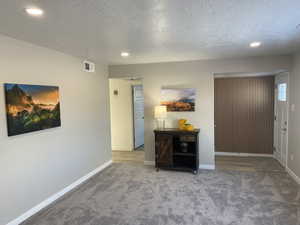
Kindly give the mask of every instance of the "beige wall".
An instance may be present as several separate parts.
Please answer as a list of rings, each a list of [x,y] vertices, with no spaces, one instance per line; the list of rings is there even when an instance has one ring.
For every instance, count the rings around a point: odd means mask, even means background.
[[[112,78],[133,76],[134,77],[142,77],[144,85],[145,107],[145,161],[154,161],[154,139],[153,130],[155,126],[153,111],[154,106],[159,104],[160,94],[160,90],[162,86],[185,87],[193,87],[197,89],[196,112],[184,113],[168,113],[168,126],[174,126],[174,120],[183,117],[187,118],[197,127],[201,129],[199,140],[200,148],[200,163],[203,167],[207,165],[214,166],[214,82],[213,73],[230,73],[234,72],[243,73],[249,73],[272,72],[279,70],[291,70],[291,56],[275,56],[273,57],[256,57],[237,59],[213,60],[192,61],[188,62],[159,63],[147,64],[127,65],[109,66],[109,76]]]
[[[288,166],[299,178],[300,176],[300,139],[300,113],[299,115],[300,107],[300,88],[299,90],[300,84],[300,53],[295,55],[293,62],[293,67],[292,71],[290,75],[290,106],[295,105],[295,109],[293,112],[290,107],[289,120],[289,135],[288,162]]]
[[[141,80],[135,81],[120,79],[109,79],[110,101],[111,125],[111,136],[112,150],[125,151],[130,151],[134,150],[134,141],[133,112],[132,89],[132,85],[142,84]],[[118,95],[113,94],[114,90],[118,90]]]
[[[103,65],[97,64],[97,73],[86,73],[82,71],[82,60],[54,51],[5,37],[0,35],[0,175],[1,179],[0,192],[0,225],[5,224],[44,200],[111,159],[109,123],[107,67]],[[7,137],[3,82],[48,85],[57,85],[60,89],[62,127],[11,137]]]

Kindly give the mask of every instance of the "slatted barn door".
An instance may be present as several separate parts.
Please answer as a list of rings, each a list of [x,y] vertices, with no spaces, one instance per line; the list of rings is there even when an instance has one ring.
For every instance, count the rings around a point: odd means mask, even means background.
[[[156,139],[156,144],[155,142],[156,148],[156,161],[158,165],[156,166],[166,166],[168,167],[173,165],[173,139],[172,135],[166,134],[157,134]]]
[[[263,77],[228,78],[215,78],[215,152],[245,153],[266,154],[273,154],[273,137],[274,115],[274,76],[267,76]]]

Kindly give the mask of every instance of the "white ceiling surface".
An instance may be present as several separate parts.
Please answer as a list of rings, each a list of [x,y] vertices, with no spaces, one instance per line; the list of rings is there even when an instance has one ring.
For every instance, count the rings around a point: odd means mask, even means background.
[[[283,54],[289,54],[300,48],[300,25],[300,4],[300,0],[30,0],[0,0],[0,33],[36,44],[61,51],[75,56],[97,61],[102,61],[112,64],[123,64],[189,60],[240,57],[260,55]],[[41,18],[30,17],[25,13],[24,8],[30,6],[39,6],[45,11],[45,15]],[[262,47],[254,49],[248,47],[251,41],[262,41]],[[120,56],[121,51],[129,51],[132,55],[125,59]]]

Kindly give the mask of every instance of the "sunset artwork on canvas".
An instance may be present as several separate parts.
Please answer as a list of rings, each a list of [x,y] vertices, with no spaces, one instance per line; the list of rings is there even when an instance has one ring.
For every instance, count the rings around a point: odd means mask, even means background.
[[[55,86],[30,85],[22,84],[4,84],[6,100],[7,124],[8,132],[8,136],[11,136],[31,132],[61,126],[60,115],[59,88]]]
[[[195,111],[195,107],[196,89],[192,88],[162,88],[161,91],[161,100],[160,104],[163,105],[167,106],[167,111],[170,112],[188,112]]]

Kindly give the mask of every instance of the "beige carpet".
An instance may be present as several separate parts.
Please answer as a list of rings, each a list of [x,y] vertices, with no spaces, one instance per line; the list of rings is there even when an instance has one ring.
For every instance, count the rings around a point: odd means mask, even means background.
[[[122,163],[116,163],[94,177],[79,188],[37,215],[27,221],[22,225],[195,225],[299,225],[300,199],[299,187],[282,169],[274,159],[257,159],[255,165],[256,171],[221,170],[211,171],[201,170],[198,175],[187,173],[161,170],[160,172],[156,172],[153,167],[146,167],[140,164]]]

